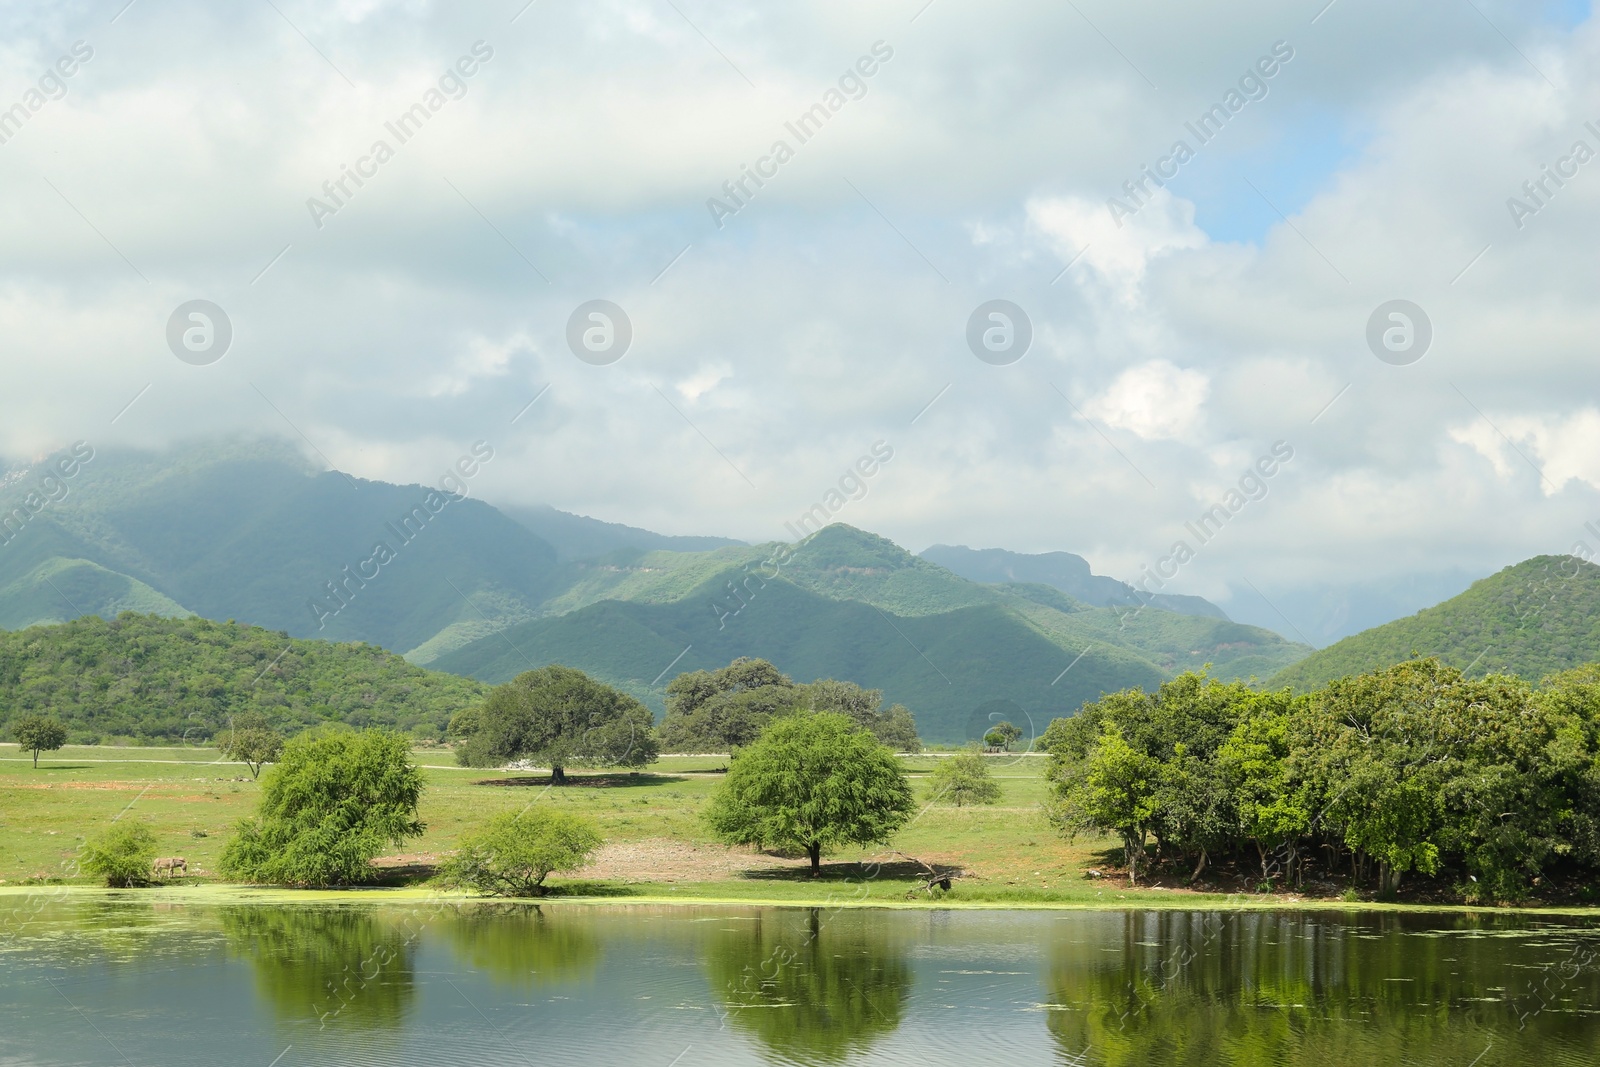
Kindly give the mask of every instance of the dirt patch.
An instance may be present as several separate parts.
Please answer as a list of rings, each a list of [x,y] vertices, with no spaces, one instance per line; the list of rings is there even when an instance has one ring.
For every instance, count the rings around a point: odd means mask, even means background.
[[[730,849],[713,846],[702,847],[675,840],[659,839],[608,843],[598,851],[590,865],[574,873],[574,877],[610,880],[677,882],[715,881],[737,876],[746,871],[778,871],[799,869],[807,865],[805,858],[789,859],[737,849]]]

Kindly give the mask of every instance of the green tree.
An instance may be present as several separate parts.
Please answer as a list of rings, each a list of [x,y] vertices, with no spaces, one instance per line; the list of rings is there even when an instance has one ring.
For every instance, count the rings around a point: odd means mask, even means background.
[[[91,876],[104,878],[108,888],[127,888],[148,883],[156,856],[157,843],[154,833],[141,822],[116,822],[85,843],[79,867]]]
[[[522,813],[508,812],[493,817],[481,830],[463,836],[457,854],[444,864],[442,872],[447,880],[494,896],[536,896],[545,894],[544,881],[551,872],[577,870],[585,865],[603,840],[591,821],[574,813],[535,806]]]
[[[271,727],[269,720],[261,713],[247,712],[235,717],[228,730],[217,737],[219,751],[227,758],[245,763],[251,770],[253,778],[258,778],[262,766],[279,758],[285,743],[283,736]]]
[[[637,700],[572,668],[554,665],[526,672],[492,690],[481,705],[460,714],[451,727],[462,740],[455,753],[462,766],[491,766],[524,758],[551,766],[553,784],[565,784],[567,767],[643,766],[657,759],[659,748],[651,712]]]
[[[1292,773],[1308,782],[1308,796],[1329,832],[1352,851],[1358,877],[1372,875],[1380,891],[1392,893],[1408,871],[1432,874],[1439,868],[1441,834],[1445,831],[1444,786],[1451,773],[1451,742],[1441,732],[1443,705],[1460,696],[1453,692],[1461,672],[1421,658],[1377,672],[1339,680],[1310,697],[1305,714],[1297,719],[1292,746]]]
[[[917,731],[913,714],[906,706],[897,703],[891,706],[882,716],[873,732],[878,739],[895,751],[901,753],[916,754],[922,752],[923,746]]]
[[[1118,724],[1107,722],[1082,761],[1061,767],[1055,783],[1055,803],[1047,811],[1052,821],[1070,834],[1086,831],[1100,833],[1111,832],[1120,836],[1132,886],[1137,884],[1138,871],[1145,858],[1145,839],[1157,810],[1156,793],[1160,770],[1159,761],[1130,745]]]
[[[941,758],[930,775],[930,793],[933,800],[943,799],[959,807],[969,804],[993,804],[1000,798],[1000,787],[992,777],[982,753],[974,747],[962,751],[951,757]]]
[[[813,875],[819,875],[821,854],[843,845],[885,842],[908,820],[913,808],[911,788],[893,753],[846,715],[823,712],[797,714],[774,721],[756,742],[733,757],[728,775],[706,810],[705,821],[718,836],[730,843],[799,850],[809,855]]]
[[[63,724],[52,718],[37,716],[27,716],[14,723],[12,730],[22,751],[30,751],[33,757],[33,767],[37,767],[40,752],[60,750],[67,740],[67,731]]]
[[[1271,706],[1263,706],[1239,722],[1230,737],[1218,750],[1217,759],[1237,815],[1239,831],[1256,846],[1263,880],[1272,876],[1267,850],[1284,853],[1286,875],[1300,881],[1297,843],[1311,828],[1311,813],[1304,789],[1290,779],[1289,753],[1290,711],[1285,701]]]
[[[801,707],[802,690],[767,660],[742,657],[712,673],[701,670],[680,674],[668,684],[666,713],[661,726],[661,744],[666,750],[676,752],[730,752],[754,741],[773,718],[788,714]]]
[[[1001,750],[1009,752],[1012,744],[1022,736],[1022,730],[1008,721],[1002,721],[985,733],[984,740],[985,745],[995,750]]]
[[[853,682],[821,678],[803,687],[805,705],[812,710],[838,712],[849,716],[894,751],[912,753],[921,752],[922,745],[916,731],[914,716],[904,705],[897,704],[885,711],[881,710],[883,697],[881,690],[864,688]]]
[[[423,786],[422,772],[411,762],[408,738],[387,729],[302,734],[286,743],[280,762],[265,775],[257,817],[243,820],[223,851],[220,868],[224,875],[254,882],[311,886],[357,884],[371,876],[370,863],[387,847],[421,834],[425,826],[416,817]]]

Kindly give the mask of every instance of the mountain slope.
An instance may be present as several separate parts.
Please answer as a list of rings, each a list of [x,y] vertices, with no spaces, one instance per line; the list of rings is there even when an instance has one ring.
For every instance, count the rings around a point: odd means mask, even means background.
[[[841,677],[885,690],[887,699],[911,706],[925,739],[960,742],[982,734],[986,705],[1008,700],[1039,727],[1109,690],[1156,683],[1178,670],[1214,663],[1219,677],[1265,676],[1309,651],[1262,629],[1150,609],[1138,613],[1088,607],[1047,586],[983,586],[966,581],[878,536],[837,523],[809,537],[780,565],[779,545],[717,550],[670,566],[655,553],[636,559],[660,564],[636,575],[614,560],[634,599],[600,599],[558,616],[534,620],[441,657],[434,666],[495,682],[549,662],[565,662],[617,684],[661,711],[665,684],[679,671],[720,666],[739,655],[766,657],[796,678]]]
[[[743,546],[743,542],[723,537],[666,535],[618,523],[613,523],[560,511],[547,505],[521,506],[501,505],[499,510],[543,539],[556,550],[558,563],[595,559],[619,551],[649,552],[660,550],[675,552],[704,552],[726,547]]]
[[[1344,639],[1275,674],[1270,684],[1308,690],[1343,675],[1383,668],[1416,655],[1435,656],[1447,664],[1475,673],[1511,673],[1534,681],[1552,672],[1600,659],[1600,567],[1569,556],[1540,556],[1524,561],[1474,583],[1466,592],[1410,617],[1390,622]]]
[[[300,636],[367,641],[404,652],[426,644],[435,653],[537,613],[556,565],[554,548],[480,500],[448,498],[424,486],[395,486],[316,470],[283,444],[232,443],[164,453],[103,452],[81,466],[65,498],[42,509],[0,552],[0,616],[14,626],[61,618],[60,610],[41,611],[51,592],[37,568],[53,561],[84,560],[136,588],[147,588],[183,610],[211,618],[235,618]],[[0,493],[0,512],[11,512],[38,474],[13,471],[14,483]],[[80,604],[84,614],[102,609]]]
[[[1030,583],[1050,586],[1093,606],[1137,606],[1142,603],[1170,612],[1226,619],[1227,615],[1215,605],[1200,597],[1174,594],[1155,594],[1147,598],[1129,584],[1109,577],[1092,574],[1089,563],[1080,556],[1065,552],[1026,554],[999,549],[974,550],[965,546],[933,545],[919,554],[922,558],[937,564],[970,581],[989,584],[1004,583]]]
[[[451,716],[482,696],[485,687],[470,679],[421,669],[375,646],[292,639],[280,632],[196,618],[173,619],[128,613],[115,619],[87,618],[0,635],[0,724],[28,714],[47,714],[63,720],[75,741],[130,740],[203,744],[228,725],[230,717],[246,711],[263,713],[286,732],[332,720],[355,726],[386,725],[441,738]]]
[[[658,604],[605,601],[560,617],[530,621],[441,657],[435,666],[495,683],[551,661],[576,666],[624,688],[660,711],[666,683],[679,671],[717,668],[742,655],[766,657],[797,680],[836,676],[885,691],[886,701],[906,703],[916,714],[919,733],[930,741],[956,741],[975,736],[970,727],[980,705],[998,698],[1011,699],[1033,716],[1035,732],[1108,689],[1159,683],[1163,673],[1127,651],[1111,647],[1094,648],[1080,660],[1000,604],[971,607],[936,615],[899,617],[857,601],[832,600],[778,578],[752,594],[739,613],[722,617],[710,606],[725,594],[725,582],[714,580],[681,601]]]

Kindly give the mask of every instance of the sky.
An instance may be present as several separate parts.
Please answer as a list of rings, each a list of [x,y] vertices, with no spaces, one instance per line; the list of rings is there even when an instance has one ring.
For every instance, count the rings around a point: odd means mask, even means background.
[[[1600,227],[1600,37],[1586,3],[1506,0],[1152,3],[925,0],[765,5],[681,1],[264,0],[235,3],[0,3],[0,453],[26,458],[71,444],[185,447],[237,433],[285,436],[327,466],[378,480],[433,483],[478,441],[494,449],[473,490],[494,503],[538,503],[657,530],[772,541],[814,506],[917,551],[933,543],[1084,554],[1101,573],[1215,600],[1235,615],[1320,644],[1333,627],[1416,609],[1531,554],[1599,551],[1600,419],[1595,253]]]

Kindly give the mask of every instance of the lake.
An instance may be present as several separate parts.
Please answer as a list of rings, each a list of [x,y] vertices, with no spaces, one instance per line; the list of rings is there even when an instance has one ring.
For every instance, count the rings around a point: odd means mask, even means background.
[[[761,1063],[1233,1065],[1556,1067],[1600,1062],[1600,931],[1594,924],[1528,916],[1382,912],[968,911],[439,903],[306,905],[168,903],[156,892],[96,897],[0,897],[0,1003],[0,1065],[249,1065],[625,1064],[642,1067]]]

